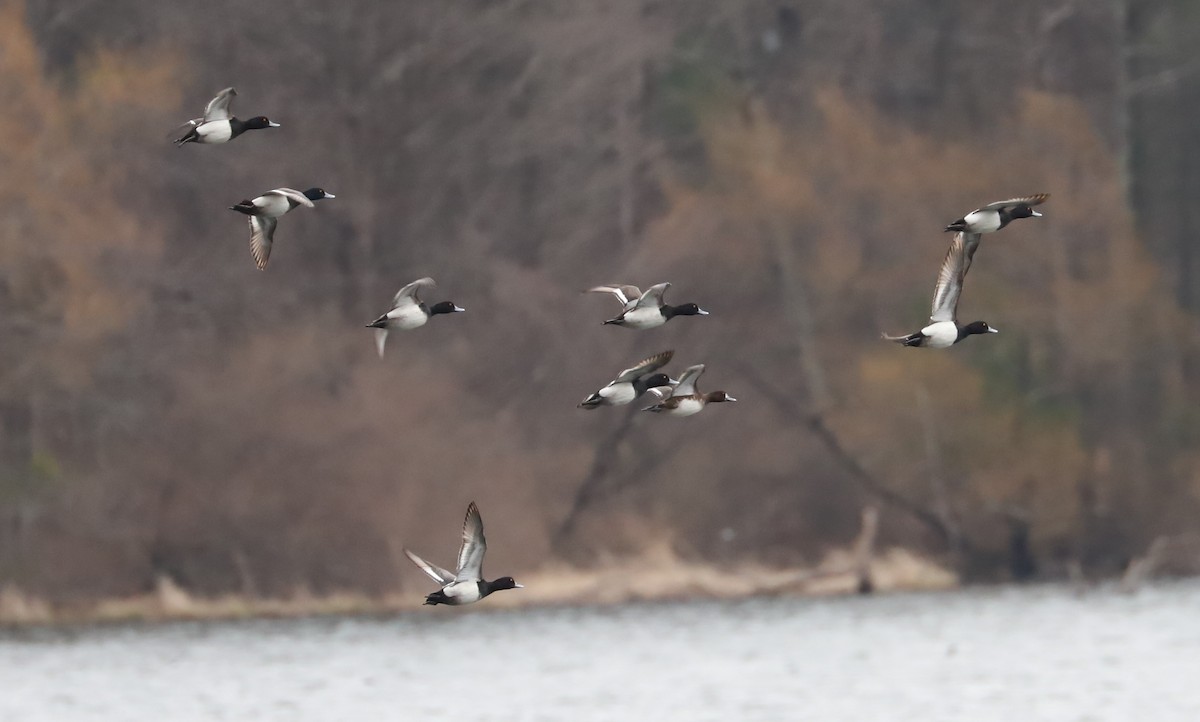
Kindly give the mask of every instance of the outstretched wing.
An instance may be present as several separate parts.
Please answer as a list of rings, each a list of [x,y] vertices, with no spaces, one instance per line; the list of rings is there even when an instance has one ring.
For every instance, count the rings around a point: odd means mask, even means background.
[[[627,308],[637,300],[642,294],[638,287],[630,285],[603,285],[590,288],[586,292],[608,293],[614,295],[619,301],[623,307]]]
[[[207,105],[204,112],[203,121],[208,122],[218,120],[227,120],[231,118],[230,107],[233,98],[237,93],[233,87],[222,89]]]
[[[412,552],[405,548],[404,551],[408,558],[437,583],[442,586],[447,585],[454,581],[455,575],[447,570],[424,560]]]
[[[687,368],[681,376],[670,395],[673,396],[683,396],[697,393],[696,382],[705,369],[705,364],[697,364]]]
[[[934,293],[931,310],[931,320],[935,322],[949,321],[954,322],[956,318],[956,312],[964,280],[982,236],[976,233],[959,232],[955,233],[940,269]]]
[[[1044,202],[1048,199],[1050,194],[1046,193],[1042,193],[1029,196],[1014,198],[1002,201],[991,203],[985,206],[980,210],[998,210],[1009,207],[1015,207],[1021,205],[1033,206],[1038,205]]]
[[[482,579],[482,566],[486,545],[480,513],[475,503],[470,502],[463,525],[462,540],[458,557],[457,574],[454,578],[458,581],[474,581]]]
[[[423,288],[431,288],[437,285],[433,279],[429,277],[424,277],[408,284],[401,288],[394,296],[392,306],[393,310],[405,304],[418,302],[417,297],[418,292]]]
[[[659,308],[662,304],[662,298],[665,291],[672,285],[668,282],[653,285],[638,298],[635,308]]]
[[[270,255],[273,242],[273,234],[277,225],[277,218],[265,216],[250,216],[248,219],[251,232],[250,245],[252,255],[259,270],[265,270]]]
[[[643,376],[654,372],[669,362],[673,356],[673,350],[667,350],[647,358],[639,362],[635,365],[629,368],[624,370],[614,379],[614,383],[625,382],[631,382]]]

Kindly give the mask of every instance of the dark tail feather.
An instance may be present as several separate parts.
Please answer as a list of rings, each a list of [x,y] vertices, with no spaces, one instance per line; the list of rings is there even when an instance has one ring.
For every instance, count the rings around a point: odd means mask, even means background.
[[[594,393],[588,397],[577,406],[580,408],[584,408],[589,410],[593,410],[597,408],[601,405],[603,400],[602,397]]]
[[[920,346],[924,338],[919,331],[905,336],[892,336],[885,333],[880,334],[882,339],[898,343],[904,346]]]
[[[366,325],[366,327],[373,328],[386,328],[387,320],[387,316],[383,315],[371,323]]]
[[[229,207],[229,210],[233,210],[249,215],[254,215],[255,207],[251,200],[246,199],[236,205]]]
[[[946,226],[945,232],[958,232],[967,230],[965,219],[960,219]]]

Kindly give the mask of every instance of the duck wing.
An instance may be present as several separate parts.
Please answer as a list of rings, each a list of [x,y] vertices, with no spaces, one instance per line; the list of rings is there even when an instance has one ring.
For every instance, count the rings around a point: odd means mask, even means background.
[[[270,255],[273,242],[273,235],[278,221],[275,217],[253,215],[248,218],[251,233],[250,246],[252,255],[259,270],[265,270]]]
[[[392,304],[392,311],[404,305],[420,303],[417,294],[423,288],[432,288],[436,286],[436,282],[431,277],[424,277],[408,284],[401,288],[394,296]]]
[[[1049,198],[1050,194],[1046,193],[1041,193],[1028,196],[1015,198],[988,204],[979,210],[997,210],[1014,207],[1022,205],[1033,206],[1038,205],[1044,202]]]
[[[664,292],[672,285],[668,282],[664,282],[653,286],[646,290],[637,300],[635,308],[658,308],[662,306],[662,299]]]
[[[631,285],[612,285],[595,286],[584,292],[591,292],[608,293],[614,295],[625,308],[629,308],[643,294],[638,287]]]
[[[641,361],[629,368],[624,370],[614,379],[613,383],[631,382],[643,376],[654,372],[669,362],[673,356],[673,350],[667,350],[647,358]]]
[[[276,196],[291,200],[300,205],[311,208],[316,206],[311,200],[301,192],[290,188],[277,188],[263,194],[263,196]]]
[[[956,312],[964,280],[980,241],[981,233],[955,232],[939,272],[931,308],[931,320],[935,322],[949,321],[954,322],[956,318]]]
[[[647,389],[646,393],[653,396],[656,402],[661,402],[673,395],[675,385],[664,385],[666,386],[652,387]]]
[[[482,564],[486,549],[486,542],[483,531],[483,525],[479,511],[475,503],[470,502],[464,521],[461,544],[457,562],[457,570],[456,581],[477,581],[482,579]]]
[[[206,106],[202,122],[206,122],[218,120],[229,120],[231,116],[230,111],[230,107],[233,97],[237,95],[236,90],[232,87],[222,89]]]
[[[454,574],[438,566],[426,561],[407,549],[403,549],[407,557],[431,578],[441,586],[445,586],[453,582],[455,578]]]
[[[697,393],[696,383],[700,375],[705,371],[705,364],[698,364],[689,367],[685,370],[671,392],[669,396],[682,396],[691,395]]]

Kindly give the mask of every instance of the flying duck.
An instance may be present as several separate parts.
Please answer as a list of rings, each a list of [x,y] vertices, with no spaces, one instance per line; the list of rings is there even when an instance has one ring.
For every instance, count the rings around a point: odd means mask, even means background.
[[[665,291],[670,287],[671,283],[660,283],[649,288],[643,294],[636,286],[626,285],[604,285],[591,288],[587,292],[611,293],[621,302],[623,309],[621,314],[603,323],[635,329],[647,329],[663,325],[674,316],[708,315],[708,312],[700,308],[693,302],[675,306],[664,304],[662,298]]]
[[[604,406],[613,406],[629,404],[651,388],[671,385],[672,381],[665,373],[654,373],[673,358],[673,350],[668,350],[645,359],[618,374],[616,378],[604,387],[583,400],[578,406],[589,410]]]
[[[244,121],[230,115],[230,107],[233,97],[237,94],[235,88],[231,87],[219,92],[206,106],[203,117],[188,121],[181,126],[188,128],[187,132],[174,142],[178,146],[191,142],[203,144],[219,144],[228,142],[247,130],[281,127],[264,116],[259,116]]]
[[[984,233],[997,231],[1009,224],[1014,218],[1039,217],[1043,215],[1031,208],[1044,202],[1050,197],[1046,192],[1025,197],[1016,198],[992,203],[967,214],[962,218],[946,226],[945,231],[977,233]]]
[[[733,402],[737,400],[723,391],[700,393],[696,386],[696,382],[705,369],[705,364],[698,364],[687,368],[680,378],[679,382],[665,392],[661,389],[650,389],[650,392],[661,399],[658,403],[642,410],[682,417],[699,413],[708,403]]]
[[[453,573],[428,562],[407,549],[403,551],[419,568],[441,586],[440,590],[426,596],[425,605],[463,605],[475,602],[498,590],[524,588],[511,577],[502,577],[493,581],[485,581],[482,577],[482,566],[486,545],[480,513],[475,503],[471,501],[466,514],[462,534],[462,541],[457,560],[457,571]]]
[[[999,332],[983,321],[976,321],[960,327],[955,317],[964,279],[981,238],[979,233],[957,232],[954,237],[939,272],[932,303],[931,324],[914,333],[904,336],[891,336],[883,333],[883,338],[907,346],[935,348],[946,348],[960,342],[970,335]]]
[[[265,270],[271,250],[277,219],[298,206],[313,207],[315,201],[337,197],[320,188],[310,188],[302,193],[289,188],[279,188],[267,192],[256,198],[242,201],[236,205],[228,208],[247,215],[251,234],[250,244],[252,255],[259,270]]]
[[[423,288],[432,288],[437,285],[432,278],[424,277],[404,286],[394,296],[391,309],[366,327],[376,329],[376,342],[379,355],[383,359],[388,330],[410,330],[424,325],[432,315],[453,313],[466,311],[449,300],[429,306],[419,300],[417,293]]]

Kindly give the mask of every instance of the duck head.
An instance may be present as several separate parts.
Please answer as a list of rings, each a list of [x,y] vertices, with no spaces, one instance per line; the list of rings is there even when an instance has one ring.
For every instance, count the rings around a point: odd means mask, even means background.
[[[249,119],[244,122],[243,127],[246,129],[263,129],[267,128],[280,127],[280,125],[271,121],[265,116],[258,116]]]
[[[319,200],[337,198],[334,194],[330,193],[319,187],[314,187],[303,192],[303,195],[314,202]]]
[[[490,590],[493,591],[524,588],[522,584],[517,583],[511,576],[505,576],[497,579],[489,583]]]
[[[704,315],[709,315],[709,313],[699,307],[694,303],[688,303],[676,306],[663,305],[663,313],[668,317],[681,315],[685,316]]]
[[[975,321],[961,328],[960,333],[960,337],[971,335],[990,333],[998,333],[998,329],[991,327],[984,321]]]
[[[433,305],[429,309],[429,315],[446,314],[460,312],[464,312],[466,309],[456,306],[452,301],[445,301]]]

